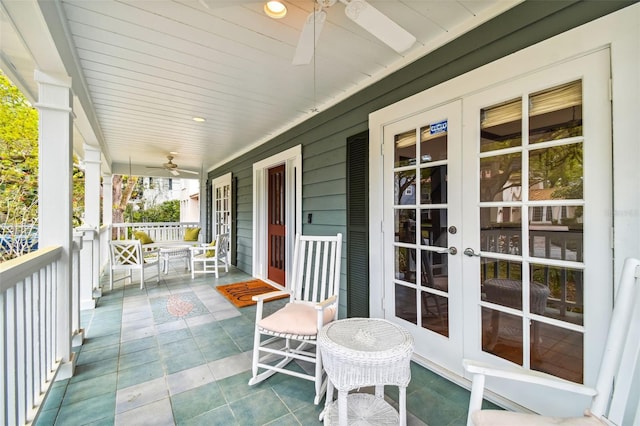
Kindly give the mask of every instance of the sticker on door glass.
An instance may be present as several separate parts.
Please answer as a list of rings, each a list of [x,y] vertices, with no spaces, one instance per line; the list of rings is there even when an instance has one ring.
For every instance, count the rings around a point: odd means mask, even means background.
[[[430,127],[430,134],[432,135],[436,134],[445,133],[447,132],[448,122],[448,120],[444,120],[439,122],[431,124]]]

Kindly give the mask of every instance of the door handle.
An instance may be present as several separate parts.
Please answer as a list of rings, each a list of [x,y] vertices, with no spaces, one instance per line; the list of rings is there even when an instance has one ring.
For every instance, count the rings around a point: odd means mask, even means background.
[[[436,253],[441,254],[448,254],[455,255],[457,254],[457,250],[455,246],[454,248],[453,246],[451,247],[436,251]]]
[[[480,257],[481,255],[480,253],[476,253],[473,248],[466,248],[463,253],[465,255],[469,257]]]

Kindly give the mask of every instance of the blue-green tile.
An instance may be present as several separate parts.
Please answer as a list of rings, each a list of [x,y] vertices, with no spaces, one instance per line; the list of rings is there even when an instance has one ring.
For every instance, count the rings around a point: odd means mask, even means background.
[[[81,351],[78,358],[77,365],[87,364],[92,363],[98,362],[107,359],[117,357],[119,354],[120,348],[120,344],[114,344],[112,345],[94,349],[84,348]]]
[[[230,338],[228,341],[225,341],[219,344],[214,344],[204,347],[200,349],[205,358],[207,362],[215,361],[227,357],[241,353],[240,349],[237,346]]]
[[[250,395],[265,386],[265,382],[251,386],[247,385],[252,375],[250,371],[247,371],[242,373],[222,379],[217,382],[222,390],[228,402],[232,402],[243,398],[246,396]]]
[[[38,416],[34,423],[33,422],[34,426],[49,426],[54,424],[58,413],[58,407],[50,409],[41,411]]]
[[[222,406],[194,417],[187,419],[184,421],[177,422],[177,426],[233,426],[238,424],[233,414],[227,405]]]
[[[155,336],[150,336],[142,338],[128,341],[124,342],[120,345],[120,354],[122,355],[129,354],[140,351],[145,349],[156,348],[158,344]]]
[[[68,384],[62,403],[62,406],[71,404],[92,398],[98,395],[111,394],[115,394],[116,389],[117,373],[112,373],[92,378]]]
[[[193,338],[188,338],[176,342],[166,343],[159,346],[159,352],[163,358],[169,358],[177,356],[186,352],[198,351],[199,347]]]
[[[259,391],[239,400],[230,403],[229,405],[240,425],[247,426],[262,425],[288,414],[287,408],[271,389],[265,389]]]
[[[56,387],[52,386],[48,393],[46,398],[42,406],[42,411],[54,409],[57,411],[62,402],[64,395],[66,391],[66,386],[58,386]]]
[[[324,400],[317,405],[312,404],[314,403],[304,405],[304,406],[294,411],[293,414],[297,419],[301,425],[318,425],[323,423],[319,420],[319,416],[324,407]]]
[[[114,419],[116,396],[114,390],[109,393],[93,397],[88,399],[62,406],[56,419],[55,425],[60,426],[79,425],[83,425],[98,421],[102,419]]]
[[[117,389],[123,389],[138,384],[162,377],[165,373],[163,365],[159,359],[151,362],[133,367],[128,369],[119,370],[118,373]]]
[[[172,406],[175,420],[179,423],[207,412],[219,407],[223,406],[226,402],[220,388],[216,382],[212,382],[202,386],[180,393],[171,397]]]
[[[162,360],[167,374],[171,374],[194,367],[201,365],[206,363],[205,358],[199,350],[181,353],[170,357],[166,357]]]
[[[70,378],[70,383],[76,383],[84,380],[91,379],[109,374],[116,373],[118,366],[118,357],[114,357],[94,363],[80,365],[76,366],[73,377]]]
[[[150,362],[158,360],[161,358],[159,348],[155,347],[151,347],[140,351],[128,354],[121,355],[119,361],[119,366],[120,370],[130,368]]]
[[[191,339],[192,335],[188,329],[184,328],[184,329],[168,331],[168,332],[158,334],[157,337],[158,344],[161,345],[177,342],[181,340],[187,339]]]

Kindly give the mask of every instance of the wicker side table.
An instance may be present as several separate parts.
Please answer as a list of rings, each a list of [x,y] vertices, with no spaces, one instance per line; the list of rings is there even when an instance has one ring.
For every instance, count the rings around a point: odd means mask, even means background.
[[[329,378],[325,406],[322,416],[325,425],[336,425],[345,426],[352,423],[363,424],[395,424],[406,425],[406,388],[410,380],[410,361],[414,346],[413,337],[403,328],[384,319],[351,318],[332,322],[321,329],[318,335],[318,345],[322,358],[323,365]],[[384,385],[394,385],[399,387],[399,413],[384,400]],[[347,392],[365,386],[375,386],[375,395]],[[333,401],[333,387],[338,390],[338,401]]]

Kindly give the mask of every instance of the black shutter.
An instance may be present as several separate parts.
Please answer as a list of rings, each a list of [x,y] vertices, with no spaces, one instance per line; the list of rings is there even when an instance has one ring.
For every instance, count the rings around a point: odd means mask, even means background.
[[[369,317],[369,273],[368,204],[369,200],[368,171],[369,144],[368,137],[368,131],[347,138],[347,280],[347,317]]]

